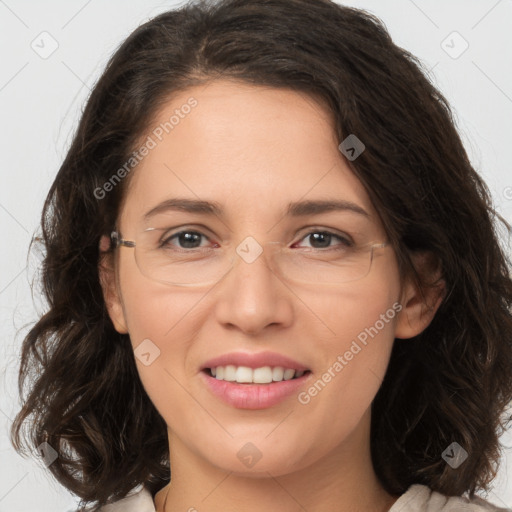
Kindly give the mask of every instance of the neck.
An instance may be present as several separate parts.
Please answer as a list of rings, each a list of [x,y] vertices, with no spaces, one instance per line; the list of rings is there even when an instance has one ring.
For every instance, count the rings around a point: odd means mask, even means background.
[[[155,503],[157,512],[170,512],[178,510],[204,510],[210,512],[223,512],[236,509],[246,512],[259,512],[263,510],[285,512],[295,512],[299,509],[311,512],[330,510],[338,512],[387,512],[398,498],[387,493],[376,476],[372,465],[369,447],[369,410],[347,440],[312,464],[301,469],[275,477],[268,471],[266,476],[245,476],[217,467],[188,449],[175,437],[169,434],[170,444],[172,482],[157,493]]]

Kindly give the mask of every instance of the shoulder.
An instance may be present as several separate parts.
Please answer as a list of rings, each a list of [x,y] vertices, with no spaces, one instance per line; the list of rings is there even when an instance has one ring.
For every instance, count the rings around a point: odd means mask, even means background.
[[[104,506],[99,509],[99,512],[155,512],[155,506],[150,492],[144,487],[140,486],[135,489],[125,498],[114,503]]]
[[[435,491],[424,485],[418,484],[413,484],[409,488],[394,504],[388,512],[512,512],[512,508],[502,508],[476,496],[471,500],[465,497],[451,496],[446,496]]]

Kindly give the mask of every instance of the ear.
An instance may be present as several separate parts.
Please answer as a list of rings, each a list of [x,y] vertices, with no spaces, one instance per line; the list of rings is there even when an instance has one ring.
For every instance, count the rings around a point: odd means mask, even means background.
[[[128,333],[127,325],[117,282],[114,263],[114,254],[108,251],[110,244],[110,240],[108,236],[102,236],[99,245],[100,253],[98,269],[99,276],[104,298],[108,313],[117,332],[124,334]]]
[[[395,337],[401,339],[411,338],[419,334],[426,329],[431,322],[441,303],[446,293],[446,284],[442,276],[440,265],[432,253],[428,252],[412,253],[412,258],[414,266],[421,278],[426,284],[422,293],[410,277],[406,279],[402,292],[400,301],[402,308],[397,318],[395,333]]]

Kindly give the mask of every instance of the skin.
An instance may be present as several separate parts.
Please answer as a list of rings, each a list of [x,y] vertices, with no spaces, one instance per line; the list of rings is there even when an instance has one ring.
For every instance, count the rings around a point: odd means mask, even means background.
[[[262,256],[250,265],[240,260],[226,276],[214,286],[192,289],[172,287],[146,278],[137,267],[133,249],[123,247],[115,252],[115,261],[103,257],[100,268],[106,303],[116,330],[129,334],[134,348],[148,338],[160,349],[160,355],[147,367],[136,358],[139,375],[150,398],[167,423],[173,482],[156,494],[156,511],[197,510],[202,512],[259,511],[388,511],[399,496],[388,495],[375,474],[370,454],[371,404],[385,375],[394,339],[414,337],[428,326],[442,298],[427,292],[425,304],[411,282],[401,288],[395,252],[391,249],[378,250],[369,274],[359,281],[336,287],[287,283],[269,271]],[[216,236],[203,239],[203,245],[239,243],[250,235],[258,241],[277,240],[309,246],[305,225],[336,229],[340,219],[368,241],[385,242],[386,232],[366,192],[339,150],[329,111],[311,97],[291,91],[220,80],[185,90],[171,99],[153,120],[155,128],[193,95],[199,104],[136,166],[119,217],[118,228],[125,239],[134,240],[144,212],[165,199],[176,196],[217,201],[226,209],[224,218],[177,213],[175,226],[203,224]],[[312,372],[308,387],[335,363],[337,356],[346,352],[357,335],[375,322],[398,301],[403,309],[306,405],[299,403],[295,394],[271,408],[257,410],[237,409],[217,399],[202,382],[198,370],[207,359],[233,351],[275,351],[306,364]],[[329,198],[350,200],[365,209],[370,217],[337,212],[293,219],[283,215],[289,201]],[[248,441],[256,446],[263,457],[251,468],[244,466],[236,454]]]

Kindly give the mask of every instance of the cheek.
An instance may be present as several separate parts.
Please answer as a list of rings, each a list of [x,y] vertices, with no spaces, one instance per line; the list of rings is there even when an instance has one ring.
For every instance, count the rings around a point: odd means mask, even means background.
[[[194,337],[194,330],[198,323],[195,318],[201,295],[189,292],[177,292],[137,278],[125,284],[125,311],[128,321],[128,327],[138,372],[143,386],[152,403],[166,421],[174,427],[187,424],[190,429],[203,412],[191,398],[187,384],[192,377],[193,367],[187,362]],[[180,411],[177,416],[170,412]]]
[[[321,335],[318,339],[322,344],[324,349],[320,352],[332,358],[333,351],[342,352],[348,350],[353,340],[359,340],[362,344],[371,339],[380,340],[381,344],[374,344],[374,350],[380,352],[382,345],[387,345],[394,340],[394,326],[396,322],[397,311],[401,309],[398,303],[400,295],[400,286],[398,268],[392,259],[379,267],[380,272],[376,272],[364,279],[353,283],[348,283],[338,288],[317,289],[316,293],[303,294],[297,293],[304,304],[315,314],[311,316],[313,328]]]
[[[196,318],[205,289],[200,293],[161,285],[144,277],[133,262],[127,261],[120,273],[121,289],[124,313],[140,377],[149,395],[156,405],[163,390],[172,395],[172,375],[182,382],[185,377],[188,350],[197,324]]]
[[[315,338],[316,351],[321,361],[321,368],[317,371],[316,380],[303,397],[301,403],[306,404],[306,408],[317,411],[316,417],[325,420],[328,415],[332,422],[340,427],[347,424],[348,420],[356,422],[370,405],[385,375],[393,345],[396,320],[401,307],[398,301],[400,293],[399,276],[396,265],[387,265],[382,272],[362,281],[346,286],[342,289],[328,293],[311,294],[308,305],[321,322],[316,330],[321,336],[309,330],[310,336]]]
[[[193,308],[200,300],[206,291],[202,293],[192,292],[186,288],[181,289],[177,287],[173,288],[148,279],[141,274],[133,258],[126,257],[121,263],[120,278],[125,318],[134,348],[144,339],[153,337],[157,340],[163,340],[173,336],[174,332],[186,325],[190,326],[190,318],[193,314]]]

